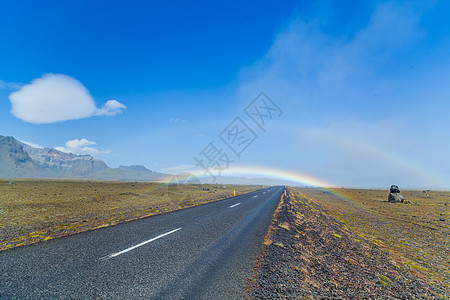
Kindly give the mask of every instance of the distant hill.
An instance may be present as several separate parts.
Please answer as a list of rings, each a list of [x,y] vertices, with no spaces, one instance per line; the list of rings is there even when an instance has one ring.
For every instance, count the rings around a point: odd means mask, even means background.
[[[102,160],[94,158],[90,155],[78,155],[70,153],[65,153],[52,148],[38,148],[21,142],[12,137],[0,136],[0,177],[11,178],[65,178],[82,179],[105,180],[132,181],[159,181],[167,179],[170,175],[156,172],[149,170],[143,166],[138,165],[128,166],[120,166],[117,168],[109,168]]]
[[[88,174],[85,178],[96,180],[112,180],[135,181],[161,181],[166,180],[171,176],[169,175],[152,171],[142,166],[120,166],[117,168],[108,168]]]
[[[116,169],[125,170],[133,171],[148,172],[154,172],[144,167],[146,166],[141,165],[137,165],[125,166],[121,165]]]

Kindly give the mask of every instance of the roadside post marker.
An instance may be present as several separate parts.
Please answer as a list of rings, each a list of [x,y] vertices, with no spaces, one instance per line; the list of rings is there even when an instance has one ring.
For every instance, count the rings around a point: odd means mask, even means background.
[[[234,196],[236,196],[236,192],[234,190]]]

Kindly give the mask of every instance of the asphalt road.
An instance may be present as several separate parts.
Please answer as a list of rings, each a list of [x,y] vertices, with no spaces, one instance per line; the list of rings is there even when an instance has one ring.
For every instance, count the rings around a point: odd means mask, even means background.
[[[241,299],[246,297],[247,278],[251,276],[252,267],[260,251],[265,236],[284,187],[274,187],[200,206],[160,215],[32,245],[0,252],[0,299],[193,299]]]

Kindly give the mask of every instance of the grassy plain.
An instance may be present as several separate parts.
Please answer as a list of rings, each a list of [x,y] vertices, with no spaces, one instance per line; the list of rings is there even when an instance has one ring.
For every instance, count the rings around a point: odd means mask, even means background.
[[[318,189],[297,188],[296,190],[311,201],[322,206],[337,220],[342,222],[344,226],[364,239],[368,240],[390,254],[394,263],[400,268],[417,276],[433,285],[438,285],[450,290],[450,234],[449,229],[450,213],[449,209],[450,203],[450,192],[438,191],[401,191],[410,204],[387,202],[388,192],[384,190],[354,189],[332,189],[332,193],[337,193],[340,197]]]
[[[235,190],[237,195],[261,188],[257,186],[222,185],[200,184],[166,185],[158,183],[128,182],[77,181],[63,180],[6,180],[0,180],[0,251],[15,247],[34,243],[98,228],[166,212],[207,203],[233,196]]]

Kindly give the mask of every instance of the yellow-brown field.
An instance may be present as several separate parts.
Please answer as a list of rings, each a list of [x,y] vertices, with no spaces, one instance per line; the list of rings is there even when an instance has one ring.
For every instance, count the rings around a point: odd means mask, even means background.
[[[157,183],[125,182],[76,181],[62,180],[12,180],[12,184],[7,180],[0,180],[0,250],[4,250],[14,247],[33,243],[119,223],[209,202],[229,197],[236,191],[236,195],[245,193],[260,188],[256,186],[247,186],[227,185],[225,189],[220,186],[203,184],[167,185]],[[211,191],[203,190],[205,187]]]
[[[379,246],[385,251],[389,252],[394,262],[397,266],[426,280],[432,284],[436,284],[450,289],[450,256],[449,247],[450,243],[449,225],[450,215],[449,211],[450,199],[450,192],[430,191],[402,191],[402,193],[410,203],[387,203],[388,192],[381,190],[351,189],[331,189],[332,192],[342,196],[337,197],[321,190],[302,188],[295,189],[316,204],[319,204],[330,212],[334,218],[345,224],[347,228],[364,238]]]

